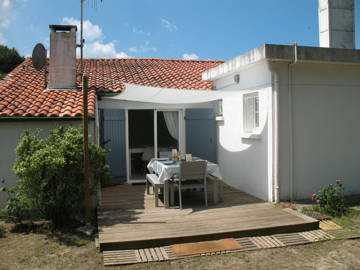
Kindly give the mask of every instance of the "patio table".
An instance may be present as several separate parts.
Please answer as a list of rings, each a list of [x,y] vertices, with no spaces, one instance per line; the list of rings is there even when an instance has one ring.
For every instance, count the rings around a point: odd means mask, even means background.
[[[162,158],[152,158],[148,164],[147,167],[151,173],[157,174],[160,182],[164,184],[164,203],[166,208],[170,207],[169,206],[169,181],[173,179],[174,176],[179,175],[180,171],[180,162],[175,162],[171,163],[168,159]],[[213,195],[214,203],[218,203],[221,196],[221,184],[222,178],[220,170],[218,164],[207,161],[207,171],[208,175],[212,176],[211,178],[214,182]],[[202,160],[201,158],[193,157],[193,161]]]

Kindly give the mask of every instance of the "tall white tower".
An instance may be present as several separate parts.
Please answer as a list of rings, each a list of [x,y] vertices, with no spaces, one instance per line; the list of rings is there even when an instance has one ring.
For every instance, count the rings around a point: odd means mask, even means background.
[[[320,47],[336,48],[340,48],[355,49],[355,13],[354,15],[355,5],[354,0],[319,0],[319,29]]]

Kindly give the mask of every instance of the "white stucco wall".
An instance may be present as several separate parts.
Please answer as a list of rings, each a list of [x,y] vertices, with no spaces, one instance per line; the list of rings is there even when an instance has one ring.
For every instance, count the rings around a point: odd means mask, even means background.
[[[269,185],[269,169],[268,146],[269,132],[268,125],[270,106],[269,102],[271,95],[271,74],[265,61],[250,65],[252,66],[235,73],[240,75],[240,82],[237,84],[234,83],[234,73],[215,81],[215,85],[216,89],[227,90],[243,90],[236,97],[226,98],[223,101],[223,112],[224,122],[218,122],[218,161],[220,166],[224,181],[233,186],[262,199],[269,200],[270,196]],[[256,139],[243,138],[243,94],[254,92],[259,91],[260,121],[260,138]]]
[[[308,198],[313,193],[317,191],[324,185],[334,183],[336,179],[343,179],[348,194],[360,193],[360,123],[359,119],[360,113],[360,65],[332,64],[309,64],[298,64],[292,68],[292,100],[293,106],[292,110],[293,142],[293,191],[294,199]],[[287,77],[286,67],[282,63],[283,67],[281,74],[283,88],[281,100],[281,124],[280,143],[282,143],[281,176],[281,183],[280,188],[283,200],[288,197],[290,184],[289,163],[290,158],[289,151],[289,124],[288,110]]]
[[[17,179],[16,175],[12,172],[12,168],[16,157],[15,150],[18,144],[20,137],[24,131],[29,130],[34,130],[39,129],[43,130],[41,135],[45,137],[48,131],[62,125],[71,125],[78,126],[81,124],[81,120],[65,121],[50,120],[44,121],[32,121],[28,120],[26,121],[10,120],[8,121],[0,121],[0,179],[6,179],[7,186],[11,186],[15,184]],[[89,132],[93,138],[91,139],[96,139],[96,135],[94,127],[94,121],[90,121]],[[2,207],[7,197],[5,193],[0,193],[0,207]]]

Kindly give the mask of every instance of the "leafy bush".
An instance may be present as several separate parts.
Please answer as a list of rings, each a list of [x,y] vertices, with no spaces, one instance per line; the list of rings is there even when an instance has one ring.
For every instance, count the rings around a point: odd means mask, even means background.
[[[15,223],[20,223],[25,220],[36,218],[39,215],[36,215],[36,209],[34,209],[31,205],[31,201],[27,197],[20,193],[16,193],[16,194],[8,199],[5,209],[9,220]]]
[[[28,218],[33,215],[31,214],[33,211],[32,212],[28,199],[20,194],[14,194],[13,188],[9,188],[6,184],[6,180],[3,178],[0,182],[0,192],[2,192],[6,193],[8,198],[6,206],[0,211],[0,215],[4,216],[10,220],[16,223],[21,223],[24,218]]]
[[[16,150],[17,158],[13,169],[19,179],[14,188],[15,196],[7,202],[7,209],[14,214],[28,215],[28,210],[42,218],[51,220],[55,226],[62,227],[82,218],[83,214],[84,191],[83,174],[83,153],[82,134],[80,130],[71,126],[65,128],[61,127],[51,131],[47,139],[39,139],[39,131],[34,133],[26,132],[21,138],[18,146]],[[107,181],[109,177],[109,169],[106,163],[106,151],[95,144],[89,144],[89,153],[90,163],[93,179],[91,186],[92,195],[97,188],[99,181]]]
[[[323,187],[319,190],[317,194],[312,194],[312,200],[316,202],[319,206],[321,211],[327,214],[334,216],[342,216],[347,212],[347,208],[345,202],[345,196],[343,182],[342,180],[336,180],[335,186],[331,184]]]

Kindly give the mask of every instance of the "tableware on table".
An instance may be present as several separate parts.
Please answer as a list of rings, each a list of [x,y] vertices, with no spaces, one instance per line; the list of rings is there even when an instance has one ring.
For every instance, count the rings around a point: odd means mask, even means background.
[[[188,161],[192,161],[192,154],[187,154],[185,155],[185,159],[188,163]]]
[[[163,161],[161,162],[165,165],[171,165],[175,163],[173,160],[165,160],[167,161]]]

